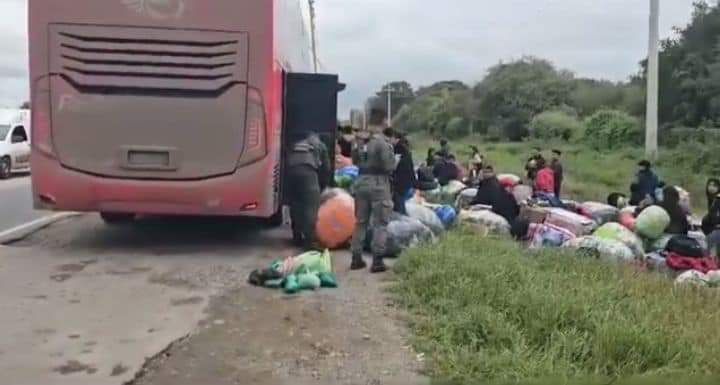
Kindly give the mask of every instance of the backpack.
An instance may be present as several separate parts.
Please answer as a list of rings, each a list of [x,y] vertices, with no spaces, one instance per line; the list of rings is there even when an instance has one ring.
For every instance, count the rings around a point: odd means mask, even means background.
[[[666,247],[666,251],[680,255],[684,257],[695,258],[703,258],[705,255],[705,251],[701,244],[696,239],[683,235],[676,235],[671,238]]]

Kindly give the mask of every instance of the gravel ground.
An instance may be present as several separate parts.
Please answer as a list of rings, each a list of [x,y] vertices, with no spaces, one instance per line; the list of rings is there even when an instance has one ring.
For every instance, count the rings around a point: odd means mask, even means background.
[[[179,307],[203,304],[204,317],[189,336],[181,336],[162,352],[156,352],[135,375],[132,384],[351,384],[412,384],[428,382],[421,374],[423,360],[410,347],[401,312],[391,303],[385,290],[391,276],[348,271],[349,255],[345,252],[334,253],[335,267],[341,287],[287,296],[278,291],[252,287],[245,282],[251,269],[266,267],[273,259],[297,253],[287,242],[287,229],[263,230],[256,224],[244,224],[234,221],[174,219],[170,220],[145,220],[131,227],[107,228],[97,217],[88,215],[52,226],[12,245],[16,247],[75,255],[79,260],[94,259],[112,275],[145,274],[148,284],[211,293],[209,303],[192,296],[179,298],[171,305]],[[118,365],[112,372],[123,373],[128,369]]]

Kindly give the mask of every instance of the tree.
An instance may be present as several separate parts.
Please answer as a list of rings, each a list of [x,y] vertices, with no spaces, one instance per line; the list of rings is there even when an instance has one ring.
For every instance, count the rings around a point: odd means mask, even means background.
[[[376,96],[367,100],[371,111],[371,124],[380,124],[387,119],[388,90],[391,90],[390,94],[392,98],[392,118],[394,118],[404,106],[415,100],[415,93],[410,83],[403,81],[395,81],[383,85],[380,90],[376,92]]]
[[[507,137],[514,140],[520,139],[527,134],[527,128],[530,121],[534,116],[544,111],[553,109],[563,105],[569,104],[571,92],[573,88],[573,74],[568,71],[559,71],[548,61],[532,57],[525,57],[519,60],[509,63],[501,63],[491,68],[485,78],[474,89],[474,95],[479,101],[477,116],[491,126],[498,128]]]
[[[29,110],[30,108],[30,103],[27,101],[26,101],[22,103],[19,108],[22,109],[24,109]]]

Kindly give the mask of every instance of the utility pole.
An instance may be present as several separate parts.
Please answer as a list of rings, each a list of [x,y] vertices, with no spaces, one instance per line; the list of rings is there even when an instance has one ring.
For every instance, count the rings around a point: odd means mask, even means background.
[[[318,71],[317,43],[316,34],[316,23],[315,0],[308,0],[309,2],[310,13],[311,35],[311,45],[313,58],[313,62],[314,72],[317,73]]]
[[[647,72],[647,99],[646,122],[646,154],[652,161],[657,160],[658,154],[658,129],[659,77],[659,0],[650,0],[649,39],[648,61]]]
[[[388,98],[387,109],[387,125],[389,128],[392,124],[391,125],[392,119],[392,92],[393,92],[392,88],[389,84],[387,87]]]

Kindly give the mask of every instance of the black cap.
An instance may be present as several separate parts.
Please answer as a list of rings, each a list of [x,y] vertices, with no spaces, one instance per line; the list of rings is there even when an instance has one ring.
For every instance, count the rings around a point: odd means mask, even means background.
[[[643,160],[638,163],[638,166],[643,167],[649,168],[651,167],[651,163],[647,160]]]
[[[553,149],[552,151],[553,153],[558,155],[562,155],[562,151],[557,149]]]

